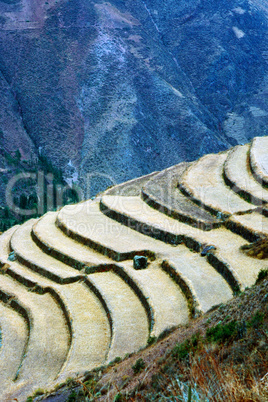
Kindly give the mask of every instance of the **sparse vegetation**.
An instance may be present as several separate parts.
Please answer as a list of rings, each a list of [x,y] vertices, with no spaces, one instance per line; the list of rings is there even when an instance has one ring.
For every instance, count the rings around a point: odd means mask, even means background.
[[[115,396],[114,401],[115,402],[120,402],[124,400],[123,395],[120,393],[119,393]]]
[[[252,243],[251,244],[242,246],[241,248],[248,256],[257,258],[259,259],[263,259],[268,258],[268,238],[264,238]]]
[[[236,321],[232,321],[226,324],[219,324],[214,327],[210,328],[207,329],[206,333],[206,337],[208,341],[213,342],[217,342],[222,343],[228,341],[232,338],[237,334],[237,326],[238,326]]]
[[[173,349],[172,353],[174,358],[177,358],[181,360],[184,359],[189,356],[190,351],[191,349],[191,345],[189,340],[185,340],[183,343],[179,344]]]
[[[268,268],[266,269],[261,269],[259,273],[257,278],[256,283],[257,284],[261,281],[268,277]]]
[[[77,393],[74,391],[72,391],[68,398],[68,402],[74,402],[78,399],[76,399],[77,397]]]
[[[41,395],[45,394],[45,391],[43,389],[39,388],[40,389],[37,389],[34,393],[33,397],[41,396]]]
[[[200,333],[197,333],[192,336],[190,340],[188,339],[181,343],[176,345],[174,349],[172,351],[172,355],[173,359],[185,360],[185,359],[189,358],[190,354],[194,355],[194,354],[197,350],[203,343],[203,337],[200,336]]]
[[[109,363],[109,365],[113,365],[120,362],[122,360],[121,357],[117,357]]]
[[[250,319],[247,326],[250,328],[252,327],[256,329],[261,327],[264,321],[264,313],[257,311],[255,315]]]
[[[112,401],[137,401],[141,402],[166,401],[205,401],[264,402],[268,397],[268,344],[267,340],[268,320],[268,301],[267,295],[268,280],[263,280],[260,284],[246,290],[227,304],[222,304],[204,316],[192,321],[187,327],[181,327],[160,340],[149,348],[145,348],[136,355],[118,363],[117,370],[111,365],[101,369],[104,376],[99,376],[100,370],[93,371],[82,381],[73,380],[76,385],[77,401],[96,401],[108,392]]]
[[[157,340],[158,339],[154,336],[149,336],[148,341],[147,339],[147,344],[150,345],[154,344]]]
[[[137,374],[143,370],[144,370],[145,366],[145,363],[143,359],[141,358],[139,358],[132,367],[134,374]]]

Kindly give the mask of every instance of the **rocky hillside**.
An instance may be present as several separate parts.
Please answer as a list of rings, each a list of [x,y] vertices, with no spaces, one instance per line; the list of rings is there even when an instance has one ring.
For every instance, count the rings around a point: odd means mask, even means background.
[[[19,169],[11,162],[18,151],[28,164],[18,167],[23,171],[34,167],[41,155],[62,171],[65,179],[70,183],[77,181],[82,188],[86,198],[110,185],[179,163],[184,160],[193,160],[206,153],[224,150],[235,144],[247,143],[253,136],[267,134],[267,58],[268,52],[267,29],[267,2],[254,0],[215,1],[193,0],[189,1],[127,0],[112,0],[108,2],[97,0],[0,0],[0,92],[1,96],[0,115],[0,198],[3,206],[6,181]]]

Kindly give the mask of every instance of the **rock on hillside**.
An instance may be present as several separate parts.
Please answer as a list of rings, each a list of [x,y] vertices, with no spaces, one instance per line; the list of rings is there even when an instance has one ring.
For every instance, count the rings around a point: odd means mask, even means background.
[[[108,185],[170,166],[183,160],[192,160],[206,153],[220,151],[238,143],[245,143],[256,135],[265,135],[268,117],[266,96],[267,90],[267,6],[261,1],[236,0],[232,2],[219,0],[213,1],[192,0],[187,2],[148,0],[113,0],[106,2],[99,0],[0,0],[0,65],[1,101],[0,116],[1,168],[8,168],[4,151],[13,153],[17,148],[26,159],[35,158],[40,152],[65,172],[65,177],[80,179],[85,189],[87,174],[93,174],[90,190],[95,193]]]

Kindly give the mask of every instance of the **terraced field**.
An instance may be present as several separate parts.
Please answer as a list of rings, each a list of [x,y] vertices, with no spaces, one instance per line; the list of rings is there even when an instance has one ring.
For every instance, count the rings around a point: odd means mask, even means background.
[[[267,201],[268,144],[267,137],[253,139],[252,144],[236,147],[227,152],[216,155],[207,155],[194,163],[184,163],[111,188],[96,199],[65,207],[57,212],[49,212],[38,220],[31,220],[0,235],[0,328],[1,334],[0,361],[1,401],[14,400],[23,401],[38,388],[50,389],[66,379],[136,351],[146,345],[150,336],[157,336],[166,329],[182,324],[232,297],[234,293],[254,283],[259,271],[267,267],[267,260],[249,257],[240,247],[268,235]],[[147,265],[141,269],[137,264],[138,256],[147,258]]]

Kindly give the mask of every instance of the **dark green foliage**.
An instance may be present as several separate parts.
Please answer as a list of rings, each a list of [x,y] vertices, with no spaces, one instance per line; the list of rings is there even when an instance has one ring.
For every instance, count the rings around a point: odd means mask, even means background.
[[[173,357],[182,360],[188,357],[191,350],[191,343],[189,340],[185,340],[185,341],[181,343],[176,345],[172,352]]]
[[[18,164],[19,161],[20,163],[21,158],[21,154],[19,150],[16,150],[15,153],[15,158]]]
[[[77,195],[76,191],[70,188],[71,189],[66,190],[63,197],[63,201],[64,205],[71,204],[79,202],[78,193]]]
[[[76,191],[72,189],[66,189],[66,184],[63,178],[61,171],[53,166],[51,162],[44,156],[40,155],[38,163],[32,166],[21,160],[21,155],[19,150],[17,150],[11,154],[4,152],[4,156],[9,165],[18,167],[16,173],[26,172],[33,174],[33,178],[25,178],[18,180],[12,189],[13,201],[16,207],[26,211],[32,211],[33,215],[23,214],[21,215],[19,211],[13,211],[7,206],[0,211],[0,233],[17,224],[20,224],[31,218],[37,218],[51,209],[56,210],[58,206],[63,206],[67,204],[79,202],[78,196]],[[39,172],[43,172],[44,176],[43,201],[43,206],[39,211],[38,206],[38,201],[36,185]],[[48,186],[52,184],[52,195],[48,194]],[[58,195],[59,189],[65,189],[62,193],[62,197]]]
[[[70,377],[71,378],[67,378],[66,383],[66,384],[69,388],[73,387],[77,385],[76,381],[72,378]]]
[[[9,218],[10,216],[10,212],[8,207],[6,206],[4,209],[4,216],[5,218]]]
[[[92,377],[90,374],[89,378],[87,378],[85,382],[84,383],[84,384],[87,388],[88,389],[94,390],[96,387],[96,381],[93,375]]]
[[[268,268],[266,269],[261,269],[259,273],[258,274],[257,281],[256,279],[256,284],[257,284],[261,281],[266,278],[268,278]]]
[[[113,365],[120,362],[121,361],[121,357],[117,357],[109,363],[109,365]]]
[[[39,167],[43,170],[45,174],[52,173],[54,177],[54,180],[58,183],[62,183],[64,182],[62,174],[62,171],[53,166],[51,162],[43,155],[39,155],[40,165]]]
[[[134,372],[134,374],[136,374],[142,371],[145,367],[145,363],[143,359],[141,358],[139,358],[132,367],[132,368]]]
[[[251,319],[248,323],[248,327],[250,328],[251,327],[255,328],[255,329],[259,327],[263,324],[264,318],[264,313],[262,313],[258,311]]]
[[[237,333],[237,323],[236,321],[232,321],[226,324],[219,324],[214,327],[210,328],[207,329],[206,333],[206,337],[208,341],[210,341],[218,343],[223,343],[229,340],[234,337]]]
[[[123,401],[123,397],[121,393],[119,393],[115,396],[114,401],[115,402],[119,402]]]
[[[20,197],[19,203],[19,207],[22,209],[26,209],[27,205],[27,196],[25,194],[21,194]]]
[[[189,354],[191,353],[195,353],[198,348],[199,344],[203,343],[202,342],[202,338],[199,333],[197,333],[192,336],[191,340],[188,340],[188,339],[181,343],[176,345],[174,349],[172,350],[172,354],[173,358],[177,358],[181,360],[188,358]]]
[[[67,401],[70,402],[75,402],[76,401],[77,393],[74,391],[72,391],[69,396]]]
[[[21,155],[19,150],[17,150],[11,154],[8,153],[4,151],[4,155],[6,160],[9,165],[18,166],[20,163],[21,159]]]
[[[200,333],[197,333],[193,335],[191,339],[191,341],[192,349],[195,350],[197,349],[199,344],[202,340],[202,337],[201,339]]]
[[[161,340],[167,337],[174,329],[175,328],[170,328],[166,329],[163,331],[161,333],[158,337],[158,340]]]
[[[157,340],[158,339],[154,336],[149,336],[148,341],[147,339],[147,344],[150,345],[154,344]]]

